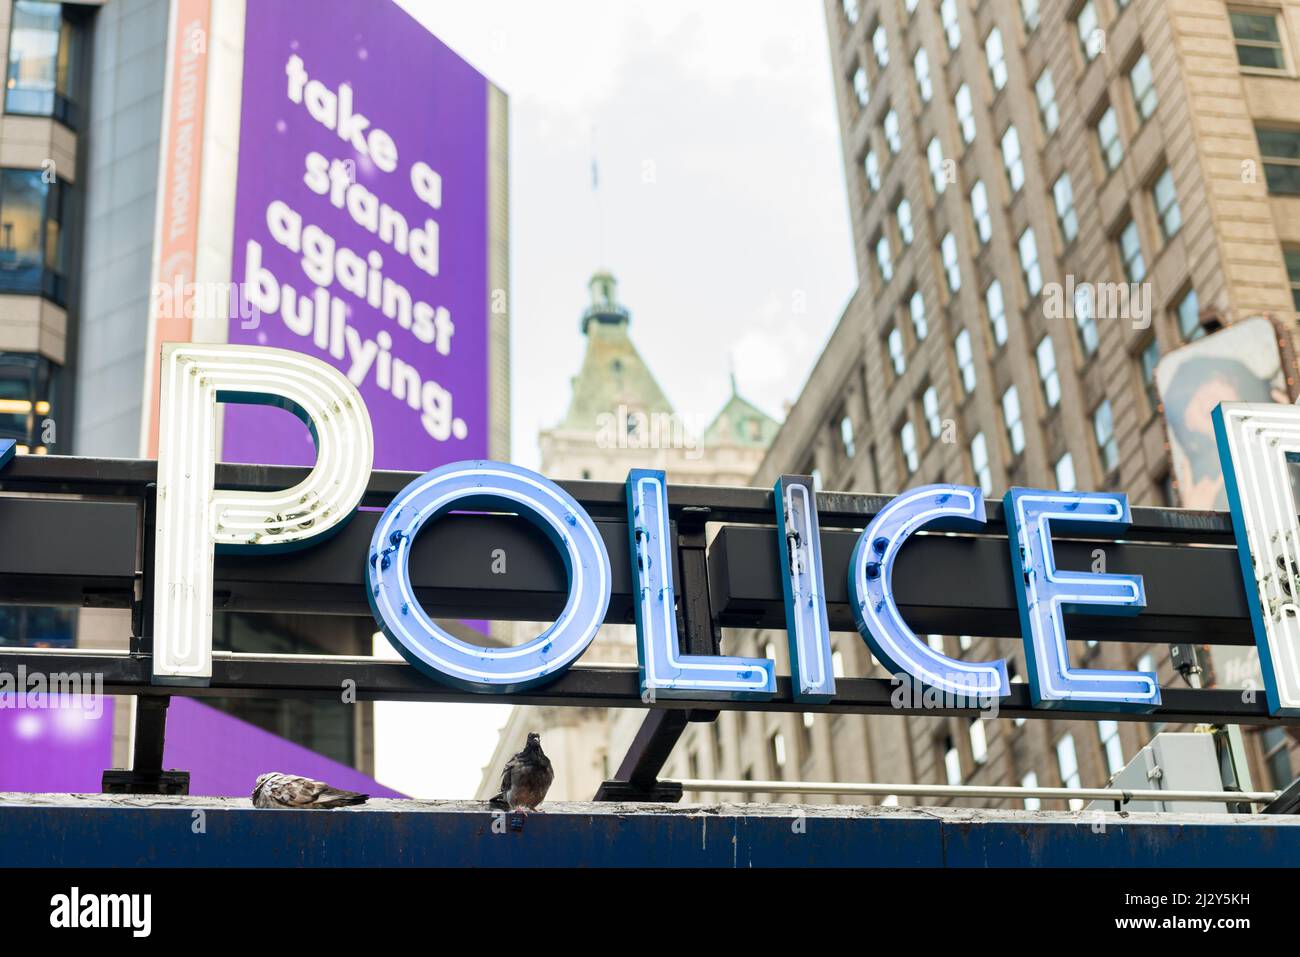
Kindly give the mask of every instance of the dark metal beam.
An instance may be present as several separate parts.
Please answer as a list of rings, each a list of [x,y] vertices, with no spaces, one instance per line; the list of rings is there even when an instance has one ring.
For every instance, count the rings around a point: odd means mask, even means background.
[[[602,782],[594,797],[593,801],[646,801],[675,803],[681,799],[682,790],[679,782],[659,782],[658,775],[689,722],[689,712],[681,710],[652,709],[646,716],[612,780]]]
[[[146,482],[139,501],[85,501],[0,497],[0,530],[23,547],[0,552],[0,602],[130,607],[138,594],[147,548],[138,548],[151,498]],[[544,620],[559,613],[565,603],[565,575],[558,553],[531,524],[510,515],[447,515],[413,542],[411,577],[425,609],[434,617]],[[1062,567],[1088,569],[1100,548],[1109,570],[1144,575],[1149,606],[1133,619],[1081,616],[1070,623],[1071,637],[1106,640],[1250,645],[1253,639],[1234,548],[1064,540],[1056,548]],[[895,592],[904,615],[918,632],[1015,637],[1020,631],[1005,537],[920,535],[899,554]],[[715,626],[784,628],[776,539],[773,526],[725,525],[705,551],[704,523],[716,517],[702,505],[678,509],[678,553],[685,641],[705,645]],[[364,583],[366,556],[378,513],[360,510],[349,525],[329,540],[304,550],[273,555],[218,555],[215,564],[216,611],[281,612],[370,616]],[[853,630],[845,576],[857,533],[840,529],[822,530],[830,623],[836,630]],[[625,519],[611,516],[596,522],[611,558],[613,585],[608,622],[631,622],[631,575]],[[723,498],[761,498],[757,490],[714,490]],[[505,574],[494,573],[493,555],[500,548],[509,556]],[[1200,513],[1187,513],[1194,526]]]
[[[1147,605],[1135,618],[1073,616],[1069,628],[1070,638],[1122,641],[1172,642],[1177,640],[1216,644],[1249,645],[1254,641],[1235,548],[1194,548],[1173,545],[1061,541],[1053,548],[1062,569],[1090,570],[1100,549],[1108,572],[1138,574],[1145,578]],[[904,616],[918,633],[1019,637],[1021,632],[1009,551],[1005,537],[920,535],[899,552],[893,592]],[[785,623],[777,541],[772,528],[730,526],[720,529],[709,550],[709,579],[714,616],[725,626],[783,628]],[[847,572],[858,533],[840,530],[822,531],[829,623],[833,630],[851,631],[855,628],[849,606]]]
[[[113,495],[143,495],[146,486],[156,481],[156,462],[152,460],[86,458],[70,456],[17,456],[0,474],[0,490]],[[1132,522],[1125,536],[1132,541],[1232,544],[1234,536],[1228,512],[1142,507],[1131,509]],[[684,485],[670,485],[668,491],[671,514],[678,519],[685,510],[707,509],[709,522],[772,524],[774,505],[772,489]],[[893,497],[875,494],[820,492],[816,498],[822,528],[860,528]],[[217,487],[264,490],[288,488],[306,476],[306,468],[220,463],[216,468]],[[621,482],[560,481],[560,485],[596,517],[625,517],[626,491]],[[377,470],[372,472],[363,506],[382,507],[419,473]],[[988,531],[995,534],[1005,529],[1000,500],[987,500]],[[1110,534],[1099,528],[1096,538],[1105,539]]]
[[[1279,796],[1276,800],[1262,809],[1261,814],[1286,814],[1291,815],[1300,814],[1300,778],[1290,784]]]
[[[404,662],[365,658],[216,654],[211,685],[201,688],[151,685],[149,656],[85,652],[47,652],[12,648],[0,655],[0,672],[14,674],[22,666],[28,674],[58,672],[102,675],[104,694],[151,695],[337,698],[346,681],[354,681],[358,699],[493,703],[550,706],[641,708],[696,711],[702,702],[660,698],[651,705],[641,697],[637,669],[576,665],[548,684],[504,697],[455,689],[430,680]],[[837,697],[828,703],[812,704],[793,701],[789,676],[778,676],[776,697],[767,701],[708,701],[708,709],[789,712],[936,716],[973,714],[969,707],[928,707],[919,700],[901,700],[902,690],[891,678],[837,678]],[[1243,701],[1240,690],[1166,687],[1163,706],[1147,714],[1107,713],[1113,720],[1181,723],[1294,724],[1300,719],[1270,717],[1262,694],[1254,701]],[[1033,709],[1027,685],[1013,682],[1010,695],[999,703],[998,716],[1096,721],[1098,712],[1059,708]]]

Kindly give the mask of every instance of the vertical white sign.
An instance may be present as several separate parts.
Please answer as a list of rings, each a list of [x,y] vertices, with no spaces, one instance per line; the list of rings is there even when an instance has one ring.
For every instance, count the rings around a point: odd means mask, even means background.
[[[297,549],[340,527],[351,517],[367,486],[375,452],[370,419],[359,392],[344,375],[322,361],[294,351],[244,345],[171,343],[163,346],[155,550],[153,645],[153,683],[206,685],[211,678],[213,572],[214,550]],[[277,405],[299,416],[310,430],[317,446],[317,462],[301,483],[277,492],[214,489],[218,450],[217,405],[220,401]]]
[[[1246,596],[1248,601],[1271,715],[1300,715],[1300,526],[1291,479],[1291,463],[1300,460],[1300,408],[1282,404],[1224,402],[1214,409],[1213,418],[1229,505],[1231,509]]]

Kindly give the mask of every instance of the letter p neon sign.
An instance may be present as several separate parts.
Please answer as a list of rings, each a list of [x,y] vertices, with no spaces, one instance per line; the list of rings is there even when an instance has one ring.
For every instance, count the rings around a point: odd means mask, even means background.
[[[167,344],[163,346],[158,466],[153,643],[153,683],[206,685],[211,679],[213,563],[215,550],[295,549],[339,529],[352,515],[366,487],[373,463],[373,433],[362,397],[346,377],[323,361],[289,350],[222,344]],[[291,488],[270,492],[214,489],[218,442],[215,406],[218,401],[276,405],[294,413],[307,424],[317,448],[317,462],[305,479]]]

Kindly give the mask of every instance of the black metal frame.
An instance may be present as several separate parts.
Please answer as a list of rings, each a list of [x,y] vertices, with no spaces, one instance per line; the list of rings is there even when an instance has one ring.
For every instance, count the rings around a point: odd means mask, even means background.
[[[343,680],[354,680],[359,700],[498,701],[429,681],[406,664],[375,659],[217,655],[208,688],[151,685],[152,576],[156,467],[155,461],[22,456],[0,472],[0,492],[44,495],[0,495],[0,526],[11,546],[0,553],[0,602],[131,608],[130,653],[58,653],[59,669],[103,674],[106,693],[136,695],[135,780],[114,779],[113,787],[155,789],[176,784],[160,781],[167,700],[171,695],[336,696]],[[1136,507],[1123,542],[1077,535],[1057,546],[1062,567],[1088,568],[1096,548],[1105,549],[1108,569],[1146,576],[1148,606],[1132,620],[1081,616],[1071,619],[1072,639],[1251,645],[1253,638],[1227,513]],[[669,494],[677,567],[679,627],[686,653],[719,654],[722,627],[785,627],[771,490],[672,485]],[[534,526],[511,515],[449,515],[421,535],[412,548],[411,575],[416,592],[430,614],[441,617],[540,620],[559,612],[567,595],[563,565]],[[656,777],[688,722],[714,720],[720,709],[944,715],[965,713],[960,709],[898,708],[890,701],[898,685],[889,679],[839,678],[836,699],[818,706],[793,701],[788,677],[779,679],[777,697],[765,702],[692,702],[642,699],[636,670],[577,666],[547,685],[511,696],[519,704],[648,708],[648,717],[613,779],[603,784],[597,799],[675,800],[674,790]],[[354,521],[338,535],[305,551],[271,556],[218,556],[215,567],[215,608],[222,610],[370,616],[364,590],[364,560],[378,513],[415,473],[375,471]],[[917,536],[897,563],[895,593],[901,609],[919,631],[1018,638],[1020,631],[1001,504],[988,502],[988,526],[978,534]],[[830,626],[853,630],[844,573],[858,531],[889,500],[888,496],[818,493]],[[614,590],[606,621],[625,624],[634,620],[624,487],[621,483],[560,482],[595,519],[611,556]],[[1146,715],[1114,715],[1123,720],[1257,724],[1288,722],[1268,715],[1264,701],[1243,701],[1240,691],[1166,687],[1162,707]],[[220,464],[218,486],[251,489],[285,488],[302,479],[306,469]],[[998,707],[1005,717],[1094,719],[1096,713],[1033,709],[1026,686],[1017,684]],[[29,649],[0,649],[0,665],[48,668],[52,655]],[[493,573],[489,555],[502,546],[511,554],[507,575]]]

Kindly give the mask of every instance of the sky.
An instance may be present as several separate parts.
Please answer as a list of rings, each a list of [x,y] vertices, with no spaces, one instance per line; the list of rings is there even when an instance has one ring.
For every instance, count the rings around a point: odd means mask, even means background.
[[[797,394],[856,284],[823,8],[816,0],[618,0],[572,0],[543,4],[521,0],[397,0],[406,10],[508,94],[510,119],[510,207],[512,459],[529,468],[539,465],[537,433],[562,419],[585,346],[578,322],[588,300],[586,283],[596,268],[608,268],[618,277],[620,300],[631,311],[631,335],[679,414],[709,421],[727,399],[733,369],[741,393],[778,418]],[[418,797],[471,797],[508,713],[507,706],[381,703],[376,712],[377,778]]]

